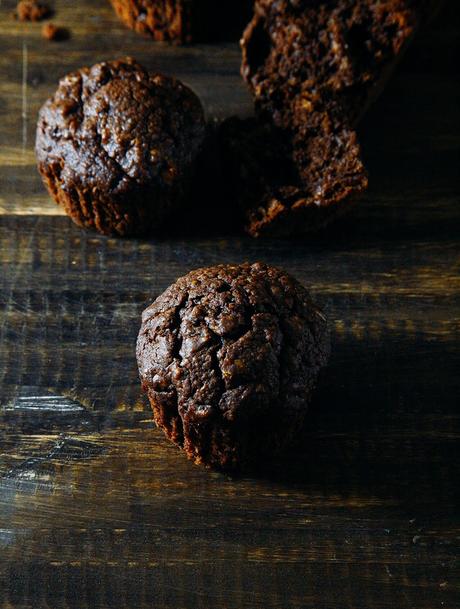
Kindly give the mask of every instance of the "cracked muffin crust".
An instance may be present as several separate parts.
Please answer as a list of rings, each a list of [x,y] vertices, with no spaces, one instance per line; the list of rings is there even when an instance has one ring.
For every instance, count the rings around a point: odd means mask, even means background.
[[[172,42],[178,44],[197,42],[209,42],[233,38],[238,39],[252,14],[253,0],[110,0],[117,15],[124,24],[137,32],[151,36],[154,40]]]
[[[160,226],[166,215],[183,207],[191,185],[191,178],[205,138],[205,123],[203,109],[196,95],[177,80],[158,74],[150,74],[134,60],[128,59],[100,63],[65,76],[60,82],[57,91],[40,109],[36,140],[36,153],[40,174],[51,195],[65,210],[75,223],[82,227],[93,228],[104,234],[130,235],[142,233]]]
[[[328,342],[326,318],[300,283],[283,271],[260,263],[238,265],[223,265],[195,270],[175,282],[144,311],[137,343],[137,358],[142,386],[150,401],[156,423],[175,444],[182,448],[195,463],[225,470],[240,469],[267,456],[276,456],[295,440],[302,425],[319,370],[325,365],[328,355]]]
[[[345,211],[367,188],[367,175],[362,162],[355,126],[371,102],[378,94],[418,27],[439,4],[440,0],[326,0],[319,2],[308,0],[256,0],[254,16],[244,33],[241,43],[243,52],[242,73],[253,95],[259,119],[272,126],[272,132],[281,129],[285,162],[290,167],[286,175],[294,176],[289,183],[274,181],[269,174],[261,190],[259,177],[263,170],[263,162],[249,173],[241,162],[236,179],[245,195],[240,202],[246,216],[248,232],[254,235],[265,234],[287,235],[306,232],[318,228]],[[239,145],[234,133],[230,148]],[[260,187],[251,195],[254,183]],[[257,146],[257,134],[250,130],[254,138]]]

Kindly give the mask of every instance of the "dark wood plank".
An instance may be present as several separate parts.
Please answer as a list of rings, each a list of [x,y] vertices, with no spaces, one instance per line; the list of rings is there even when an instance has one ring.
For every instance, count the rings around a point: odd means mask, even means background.
[[[456,2],[447,2],[443,13],[412,47],[385,94],[360,127],[371,176],[371,191],[350,216],[323,234],[301,241],[255,241],[241,236],[179,233],[157,241],[108,239],[76,229],[47,196],[34,169],[33,144],[34,115],[61,75],[82,65],[125,53],[184,78],[204,97],[210,118],[251,111],[238,71],[239,54],[236,45],[178,48],[155,45],[121,28],[106,2],[56,2],[56,22],[72,28],[72,39],[58,46],[41,41],[39,24],[19,24],[8,17],[14,3],[4,0],[0,6],[0,426],[0,607],[7,609],[114,608],[337,609],[457,609],[460,598],[458,477],[460,327],[459,162],[460,134],[458,63],[458,19]],[[141,309],[178,276],[199,265],[258,259],[286,268],[309,286],[331,318],[333,356],[318,388],[301,447],[260,475],[231,478],[194,467],[155,430],[137,378],[134,348]]]

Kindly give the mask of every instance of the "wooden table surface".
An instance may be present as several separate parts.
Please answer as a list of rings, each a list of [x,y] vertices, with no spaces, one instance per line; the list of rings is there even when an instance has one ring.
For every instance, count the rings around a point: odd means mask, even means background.
[[[69,41],[48,43],[40,37],[41,24],[20,24],[10,17],[14,2],[3,0],[0,5],[0,511],[0,609],[83,608],[246,609],[456,609],[460,606],[458,490],[459,486],[460,250],[460,146],[459,17],[453,0],[411,48],[384,94],[360,127],[371,180],[370,192],[352,214],[323,234],[298,241],[263,241],[235,235],[180,235],[160,241],[111,239],[77,229],[45,193],[34,165],[33,142],[37,110],[66,71],[129,53],[150,67],[181,77],[203,97],[209,117],[250,113],[251,103],[238,75],[239,51],[235,44],[178,48],[153,44],[120,26],[105,0],[56,1],[55,22],[72,29]],[[309,286],[331,318],[333,356],[316,394],[302,448],[259,477],[232,478],[193,466],[154,428],[146,400],[140,393],[133,350],[142,309],[177,277],[198,265],[258,259],[286,268]]]

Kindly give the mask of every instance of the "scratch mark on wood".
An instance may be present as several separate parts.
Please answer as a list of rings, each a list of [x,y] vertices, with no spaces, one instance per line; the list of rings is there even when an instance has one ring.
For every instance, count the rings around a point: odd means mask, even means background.
[[[92,442],[90,442],[71,437],[61,436],[49,454],[47,458],[55,459],[76,460],[87,459],[92,458],[101,454],[105,451],[105,448]]]
[[[34,395],[28,395],[26,396],[18,396],[10,403],[4,407],[4,411],[35,411],[46,412],[63,413],[80,412],[85,411],[85,408],[77,402],[68,398],[58,395],[42,395],[38,396]]]
[[[8,529],[0,528],[0,546],[7,546],[13,543],[15,539],[16,536],[14,531],[10,529]]]
[[[24,154],[26,153],[27,143],[27,87],[28,65],[28,50],[27,45],[24,41],[23,45],[22,62],[22,149]]]
[[[34,481],[40,479],[41,483],[50,481],[53,473],[52,469],[40,472],[39,469],[44,465],[49,465],[56,461],[77,461],[94,458],[104,452],[105,448],[92,442],[84,441],[79,439],[61,435],[55,442],[54,446],[44,456],[32,457],[28,458],[6,472],[1,478],[5,479],[23,481]]]
[[[25,271],[25,265],[18,263],[12,275],[11,281],[11,285],[8,296],[6,300],[0,325],[0,344],[3,344],[4,339],[7,328],[7,323],[8,317],[14,306],[14,289],[17,281]],[[19,262],[21,251],[25,251],[29,250],[34,242],[36,227],[39,219],[36,219],[31,230],[30,235],[23,247],[20,247],[21,243],[17,241],[11,246],[12,258],[17,262]],[[6,372],[6,367],[3,371],[3,377],[0,377],[0,381],[2,383],[7,371]]]

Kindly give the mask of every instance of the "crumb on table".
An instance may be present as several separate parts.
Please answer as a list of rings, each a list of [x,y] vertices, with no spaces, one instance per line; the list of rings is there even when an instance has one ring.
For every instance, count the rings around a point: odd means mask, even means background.
[[[65,40],[69,38],[69,31],[65,28],[57,26],[51,22],[50,23],[44,24],[42,28],[42,36],[46,39],[52,41],[60,41]]]
[[[15,17],[20,21],[32,21],[36,22],[46,18],[50,16],[52,12],[49,6],[36,0],[21,0],[17,5],[15,13]]]

